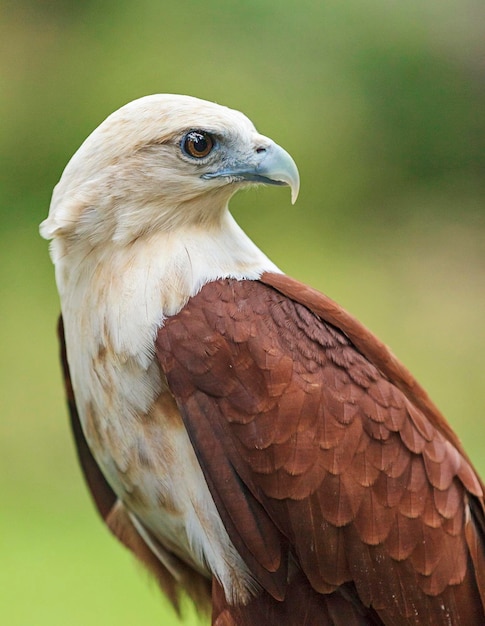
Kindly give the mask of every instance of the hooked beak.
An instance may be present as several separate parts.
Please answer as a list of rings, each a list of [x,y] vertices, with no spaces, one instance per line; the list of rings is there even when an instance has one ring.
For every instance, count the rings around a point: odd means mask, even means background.
[[[243,181],[273,185],[288,185],[291,190],[291,200],[294,205],[298,196],[300,183],[298,169],[292,157],[282,147],[265,137],[260,147],[255,148],[254,152],[246,158],[241,159],[230,165],[217,171],[203,174],[201,178],[210,179],[222,177],[229,178],[235,182]]]

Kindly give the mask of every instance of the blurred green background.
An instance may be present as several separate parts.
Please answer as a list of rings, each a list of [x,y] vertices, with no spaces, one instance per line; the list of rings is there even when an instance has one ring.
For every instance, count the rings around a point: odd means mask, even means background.
[[[408,0],[404,3],[385,0],[283,0],[129,1],[17,0],[0,5],[0,307],[0,405],[0,622],[12,626],[176,624],[175,614],[123,549],[103,529],[88,498],[74,455],[61,388],[55,332],[58,303],[46,242],[38,237],[37,225],[47,214],[51,191],[68,159],[86,136],[109,113],[131,99],[153,92],[189,93],[243,110],[260,129],[291,152],[300,168],[302,189],[297,205],[291,207],[288,190],[266,189],[239,194],[232,203],[233,213],[244,228],[285,271],[325,291],[349,309],[385,340],[423,383],[459,433],[481,473],[485,474],[483,439],[485,431],[485,189],[485,4],[477,0]],[[196,623],[189,608],[186,623]]]

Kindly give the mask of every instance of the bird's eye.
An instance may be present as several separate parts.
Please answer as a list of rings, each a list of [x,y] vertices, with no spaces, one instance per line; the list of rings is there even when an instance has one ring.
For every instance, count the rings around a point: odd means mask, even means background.
[[[182,146],[185,153],[190,156],[198,159],[206,157],[213,149],[215,142],[213,136],[208,132],[196,130],[192,130],[182,139]]]

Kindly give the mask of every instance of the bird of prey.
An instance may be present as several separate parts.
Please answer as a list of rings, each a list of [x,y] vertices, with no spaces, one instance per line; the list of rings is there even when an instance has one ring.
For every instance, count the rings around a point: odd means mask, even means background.
[[[289,185],[295,201],[299,186],[298,170],[289,153],[256,129],[243,113],[185,95],[151,95],[128,104],[109,116],[86,140],[71,159],[53,193],[49,215],[41,226],[41,235],[50,240],[62,310],[59,332],[72,427],[82,468],[97,508],[111,531],[146,564],[175,604],[182,589],[199,605],[210,603],[213,626],[472,626],[485,624],[485,536],[484,487],[457,437],[419,384],[383,343],[328,297],[283,274],[236,224],[228,209],[229,198],[239,189],[258,184]]]

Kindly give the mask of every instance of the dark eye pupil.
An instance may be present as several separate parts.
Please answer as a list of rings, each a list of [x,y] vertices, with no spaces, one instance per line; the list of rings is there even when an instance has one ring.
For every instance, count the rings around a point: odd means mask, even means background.
[[[202,158],[208,155],[212,149],[214,144],[212,137],[209,133],[198,131],[191,131],[186,136],[183,143],[184,151],[189,155],[196,158]]]
[[[205,137],[201,135],[197,134],[194,138],[193,141],[193,145],[194,149],[198,152],[203,152],[207,149],[208,143]]]

